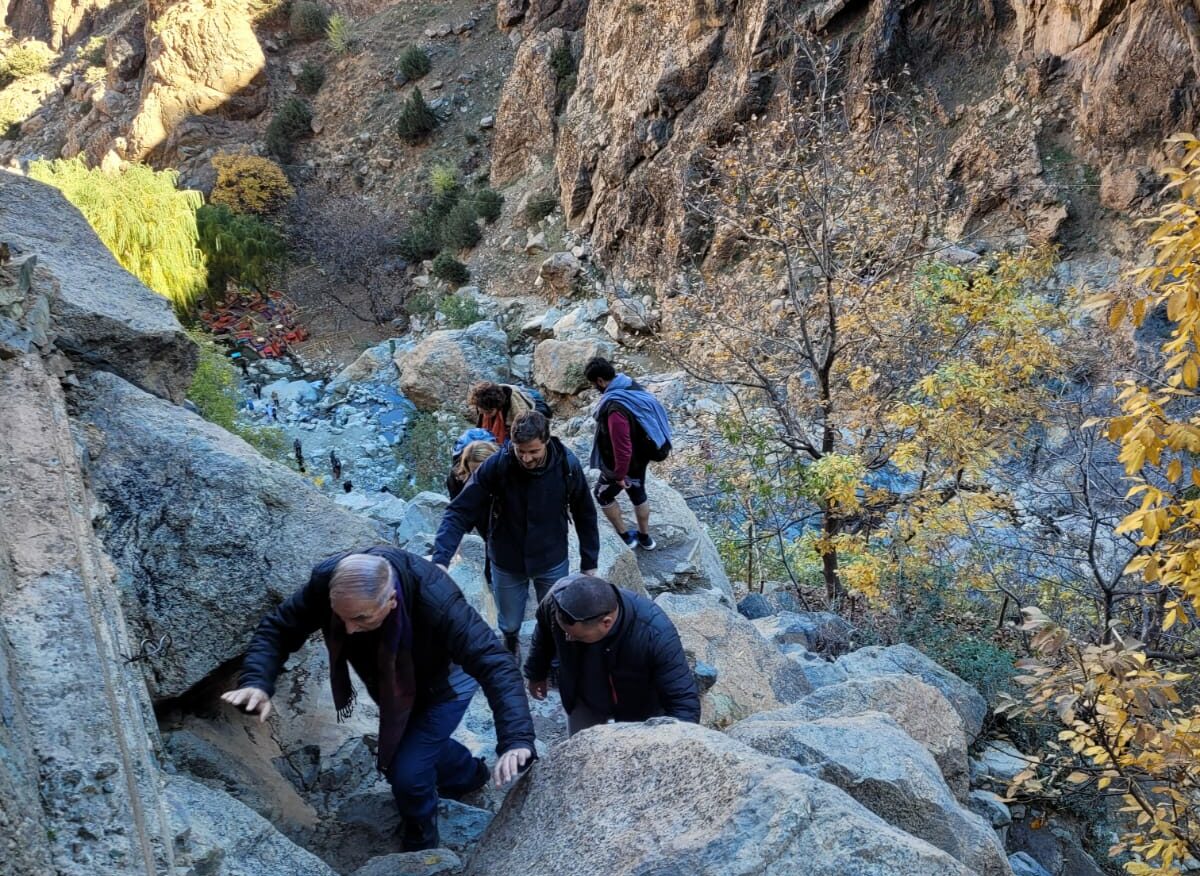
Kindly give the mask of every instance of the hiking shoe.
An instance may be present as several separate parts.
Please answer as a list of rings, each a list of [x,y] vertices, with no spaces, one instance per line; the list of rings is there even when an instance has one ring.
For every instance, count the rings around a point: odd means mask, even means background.
[[[406,818],[402,820],[401,831],[401,848],[403,852],[421,851],[438,848],[440,840],[436,814],[424,819]]]
[[[650,551],[654,550],[657,546],[656,542],[649,533],[645,533],[637,532],[635,537],[637,546],[645,550]]]
[[[634,529],[623,533],[621,537],[626,544],[631,548],[635,548],[639,542],[638,533]]]

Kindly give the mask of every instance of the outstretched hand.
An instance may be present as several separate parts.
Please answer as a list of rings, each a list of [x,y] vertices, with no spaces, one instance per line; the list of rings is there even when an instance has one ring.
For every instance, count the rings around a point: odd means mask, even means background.
[[[227,692],[221,695],[221,699],[248,714],[258,714],[260,723],[265,722],[272,710],[272,705],[269,695],[260,689],[252,687],[246,687]]]
[[[531,680],[528,681],[528,689],[530,696],[534,699],[540,701],[546,699],[548,688],[548,679],[543,679],[539,681]]]
[[[493,776],[496,788],[500,788],[516,777],[520,772],[533,758],[533,753],[529,748],[519,747],[508,751],[500,756],[494,769]]]

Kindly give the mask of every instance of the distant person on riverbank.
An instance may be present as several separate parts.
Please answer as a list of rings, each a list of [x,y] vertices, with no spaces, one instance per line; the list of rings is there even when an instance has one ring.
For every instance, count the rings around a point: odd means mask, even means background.
[[[309,582],[262,619],[244,657],[237,689],[221,695],[223,700],[265,721],[271,713],[275,683],[286,659],[320,630],[329,656],[333,702],[340,720],[350,717],[357,700],[349,670],[352,666],[380,713],[377,766],[388,780],[403,819],[402,847],[406,852],[438,847],[438,797],[458,798],[485,785],[490,775],[486,763],[451,738],[480,683],[484,688],[495,719],[498,758],[492,775],[498,787],[511,779],[534,758],[534,729],[519,673],[489,627],[465,599],[452,580],[434,565],[396,547],[380,546],[358,553],[347,552],[330,557],[313,568]]]
[[[293,443],[293,449],[295,458],[300,472],[305,473],[306,471],[305,462],[303,454],[302,443],[300,439],[296,438]]]
[[[331,469],[333,478],[335,481],[341,479],[342,469],[342,463],[335,450],[331,449],[329,456]]]
[[[468,402],[475,410],[477,415],[476,426],[490,432],[500,446],[509,440],[512,425],[521,414],[531,411],[538,411],[549,420],[550,410],[540,395],[531,390],[507,384],[499,384],[492,382],[480,382],[472,387]]]
[[[559,580],[540,603],[530,652],[524,668],[530,695],[537,700],[545,699],[553,659],[558,658],[558,686],[571,735],[611,719],[620,722],[642,721],[663,714],[696,724],[700,718],[699,694],[677,632],[668,616],[648,598],[615,586],[600,577],[577,574]]]
[[[343,492],[348,494],[352,492],[353,486],[352,482],[349,480],[347,480],[342,483]]]
[[[490,515],[487,555],[491,565],[490,581],[498,610],[498,623],[507,647],[515,656],[519,650],[519,630],[524,617],[530,581],[541,600],[555,582],[568,573],[568,523],[573,519],[580,549],[582,570],[595,573],[598,564],[599,542],[595,508],[589,496],[583,470],[577,458],[550,433],[548,420],[533,410],[519,416],[513,425],[511,442],[480,465],[445,512],[435,541],[432,560],[446,569],[465,535],[483,515]]]
[[[671,449],[671,431],[665,410],[655,397],[626,375],[618,373],[607,359],[595,357],[585,365],[585,378],[602,394],[594,415],[596,422],[594,441],[589,464],[601,473],[594,491],[596,502],[616,531],[629,546],[652,550],[658,546],[649,532],[650,507],[645,489],[646,470],[649,462],[665,460]],[[637,530],[627,530],[617,497],[622,490],[626,492],[633,507],[637,525]]]

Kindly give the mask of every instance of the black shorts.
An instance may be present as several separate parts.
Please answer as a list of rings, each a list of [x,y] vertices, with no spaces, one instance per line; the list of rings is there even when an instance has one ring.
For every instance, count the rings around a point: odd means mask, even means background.
[[[630,485],[627,491],[630,502],[635,506],[643,505],[647,500],[645,488],[645,481],[647,462],[635,462],[631,464],[626,479]],[[599,507],[604,508],[611,505],[621,491],[626,489],[621,484],[602,473],[593,491],[594,497]]]

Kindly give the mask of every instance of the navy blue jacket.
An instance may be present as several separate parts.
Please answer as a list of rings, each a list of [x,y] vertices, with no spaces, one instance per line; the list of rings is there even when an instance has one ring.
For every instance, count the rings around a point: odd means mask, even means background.
[[[387,545],[357,551],[385,557],[396,571],[413,632],[412,656],[417,684],[416,706],[444,701],[456,695],[447,681],[452,661],[482,684],[495,718],[499,754],[519,746],[534,750],[534,729],[520,675],[500,640],[470,605],[449,575],[424,559]],[[273,696],[277,677],[288,656],[300,648],[313,633],[324,628],[331,619],[329,581],[336,563],[350,552],[339,553],[314,567],[309,581],[261,621],[244,657],[239,684],[243,687],[255,687]],[[347,635],[347,658],[372,698],[376,698],[377,650],[369,633]]]
[[[581,571],[598,567],[599,541],[596,512],[582,468],[577,458],[555,438],[550,438],[546,465],[532,472],[522,466],[510,444],[483,462],[449,505],[440,523],[431,561],[448,567],[465,533],[472,529],[483,512],[492,518],[487,547],[492,564],[507,572],[532,576],[546,572],[568,559],[568,508],[573,521],[580,545]]]
[[[617,636],[611,641],[605,640],[604,662],[608,676],[603,686],[610,691],[610,714],[617,721],[642,721],[654,716],[665,715],[698,724],[701,710],[698,690],[675,627],[663,610],[647,598],[622,588],[615,588],[619,596],[621,616]],[[530,652],[524,667],[525,678],[535,681],[545,680],[549,674],[553,657],[558,656],[558,686],[564,710],[570,713],[575,708],[583,661],[583,650],[591,646],[567,640],[555,617],[553,598],[548,595],[539,606]]]

